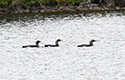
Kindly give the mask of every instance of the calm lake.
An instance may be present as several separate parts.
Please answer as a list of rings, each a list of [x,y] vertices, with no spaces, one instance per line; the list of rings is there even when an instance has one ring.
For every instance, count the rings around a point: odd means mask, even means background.
[[[57,13],[53,13],[33,14],[0,14],[0,74],[0,80],[125,80],[125,11],[93,11],[89,12],[77,12]],[[22,46],[27,45],[34,45],[37,40],[41,40],[39,48],[22,48]],[[93,42],[94,46],[88,47],[77,47],[77,45],[84,44],[89,44],[89,41],[93,39],[97,40],[97,42]],[[44,47],[45,44],[54,44],[57,39],[63,40],[59,42],[60,47]]]

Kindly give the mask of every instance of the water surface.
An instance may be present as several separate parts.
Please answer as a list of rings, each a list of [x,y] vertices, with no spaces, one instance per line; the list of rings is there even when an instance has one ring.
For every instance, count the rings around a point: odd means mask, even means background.
[[[16,14],[4,15],[0,15],[0,74],[1,72],[0,79],[3,80],[124,80],[125,78],[125,51],[125,31],[124,33],[125,27],[125,11],[118,11],[120,12],[114,11],[109,12],[107,11],[103,11],[101,12],[76,12],[64,13],[60,13],[28,14]],[[36,40],[41,40],[40,48],[22,48],[23,45],[34,44]],[[49,48],[51,47],[45,48],[44,45],[47,44],[54,44],[56,39],[60,39],[64,40],[60,42],[60,47],[54,48]],[[87,47],[78,48],[77,45],[82,44],[87,44],[92,39],[98,40],[94,44],[94,46],[86,48]]]

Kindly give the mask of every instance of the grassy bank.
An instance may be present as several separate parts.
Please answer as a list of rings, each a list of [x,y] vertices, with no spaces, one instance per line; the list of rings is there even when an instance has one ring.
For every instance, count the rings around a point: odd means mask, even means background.
[[[11,5],[16,4],[29,5],[33,5],[38,3],[46,5],[48,5],[51,6],[49,5],[54,6],[58,6],[56,5],[61,6],[74,5],[81,3],[79,2],[81,1],[85,1],[87,0],[0,0],[0,7],[7,7]]]
[[[90,4],[89,2],[88,4],[88,0],[0,0],[0,14],[4,13],[8,13],[6,14],[11,13],[36,13],[51,12],[59,12],[74,11],[81,11],[96,10],[125,10],[125,7],[120,7],[115,4],[115,2],[106,2],[109,0],[105,0],[105,3],[104,0],[91,0]]]

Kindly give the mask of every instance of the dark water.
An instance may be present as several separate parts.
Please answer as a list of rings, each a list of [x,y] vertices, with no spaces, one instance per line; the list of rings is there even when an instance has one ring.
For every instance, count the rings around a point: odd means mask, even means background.
[[[117,13],[117,16],[125,15],[125,12],[123,11],[90,11],[88,12],[63,12],[49,13],[38,13],[37,14],[35,13],[36,14],[32,13],[27,14],[29,13],[25,14],[0,14],[0,24],[4,24],[8,22],[17,21],[25,21],[23,22],[28,21],[33,21],[34,19],[41,20],[46,20],[44,19],[49,18],[56,19],[57,17],[61,19],[67,17],[73,17],[71,18],[86,16],[84,17],[89,17],[93,15],[97,15],[95,16],[101,15],[103,17],[107,16],[105,15],[109,13],[112,14]],[[109,15],[112,16],[114,15]],[[78,15],[75,15],[76,14]]]

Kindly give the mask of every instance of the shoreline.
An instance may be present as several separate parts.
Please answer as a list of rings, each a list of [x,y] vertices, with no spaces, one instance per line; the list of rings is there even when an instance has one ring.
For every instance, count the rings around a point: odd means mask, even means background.
[[[125,7],[121,7],[115,6],[114,8],[110,8],[103,6],[96,6],[90,7],[76,6],[68,6],[56,7],[58,6],[54,7],[49,7],[49,6],[41,8],[37,7],[31,7],[30,9],[28,5],[26,9],[26,7],[24,8],[20,7],[22,8],[18,7],[14,9],[15,8],[0,8],[0,14],[10,14],[25,13],[39,13],[54,12],[67,12],[82,11],[108,11],[112,10],[110,11],[115,10],[125,10]]]

